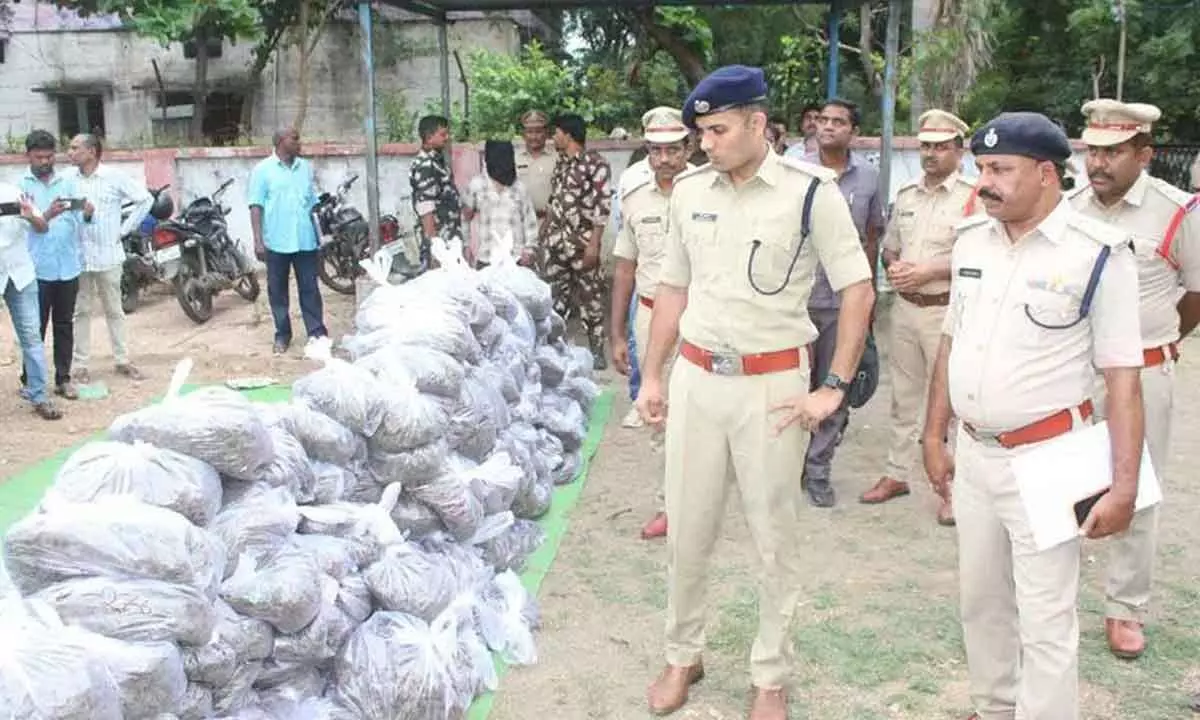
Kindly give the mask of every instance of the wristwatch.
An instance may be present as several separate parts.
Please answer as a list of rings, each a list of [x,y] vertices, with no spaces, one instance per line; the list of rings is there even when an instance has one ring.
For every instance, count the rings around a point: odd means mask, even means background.
[[[836,374],[831,372],[827,374],[821,384],[824,387],[845,392],[849,391],[850,383],[842,379]]]

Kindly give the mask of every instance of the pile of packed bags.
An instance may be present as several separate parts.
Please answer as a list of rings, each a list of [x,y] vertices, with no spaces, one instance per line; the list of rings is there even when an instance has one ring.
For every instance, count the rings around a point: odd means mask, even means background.
[[[378,286],[359,308],[355,334],[342,343],[351,359],[335,359],[295,383],[291,402],[261,405],[225,388],[205,388],[117,418],[104,440],[89,443],[68,459],[37,510],[6,533],[0,584],[0,717],[45,720],[108,720],[235,718],[239,720],[438,720],[461,717],[476,696],[496,686],[493,652],[512,665],[535,662],[536,606],[515,575],[544,538],[536,519],[549,510],[554,486],[576,478],[591,405],[598,396],[588,352],[567,344],[562,319],[552,312],[549,288],[526,269],[507,264],[477,272],[433,271],[403,286]]]

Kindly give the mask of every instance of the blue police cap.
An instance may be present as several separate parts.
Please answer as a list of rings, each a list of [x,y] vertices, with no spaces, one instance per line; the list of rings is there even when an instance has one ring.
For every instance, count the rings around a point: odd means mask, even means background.
[[[694,129],[696,117],[725,111],[738,107],[766,101],[768,89],[763,70],[759,68],[740,65],[731,65],[717,69],[699,82],[688,97],[682,108],[682,118],[685,125]]]
[[[1065,162],[1072,156],[1072,150],[1066,133],[1045,115],[1032,112],[1007,112],[999,115],[980,128],[973,136],[970,143],[970,149],[973,155],[1020,155],[1043,161]]]

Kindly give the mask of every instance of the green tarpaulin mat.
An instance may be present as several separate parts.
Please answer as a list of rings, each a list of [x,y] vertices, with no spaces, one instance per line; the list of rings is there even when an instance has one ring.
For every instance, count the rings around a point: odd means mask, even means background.
[[[591,412],[588,434],[582,449],[583,461],[575,483],[555,488],[550,510],[538,521],[547,535],[544,544],[530,556],[521,580],[530,593],[536,596],[552,564],[567,528],[568,516],[582,494],[590,464],[599,446],[612,409],[613,390],[605,390],[596,401]],[[6,531],[9,526],[35,508],[66,458],[77,449],[78,445],[66,449],[0,482],[0,532]],[[291,397],[291,386],[273,386],[244,391],[244,395],[253,400],[265,402],[283,402]],[[490,713],[494,697],[491,693],[476,698],[467,715],[467,720],[485,720]],[[504,664],[496,659],[497,670],[502,675],[505,670]],[[193,390],[197,386],[187,386],[183,392]]]

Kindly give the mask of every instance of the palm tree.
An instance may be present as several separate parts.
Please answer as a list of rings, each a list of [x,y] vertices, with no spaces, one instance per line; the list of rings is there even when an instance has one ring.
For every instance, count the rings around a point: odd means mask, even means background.
[[[989,68],[992,58],[993,39],[989,29],[994,13],[994,0],[913,0],[913,34],[917,68],[912,77],[911,123],[915,129],[919,116],[931,106],[955,112],[981,72]]]

